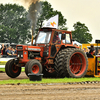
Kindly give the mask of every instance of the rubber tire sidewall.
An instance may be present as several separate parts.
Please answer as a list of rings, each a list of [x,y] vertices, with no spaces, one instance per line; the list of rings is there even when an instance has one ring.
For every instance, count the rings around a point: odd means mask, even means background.
[[[28,74],[28,70],[29,64],[33,61],[31,60],[27,62],[25,66],[25,73],[29,78]]]
[[[18,67],[18,71],[19,72],[15,73],[12,71],[12,67],[14,63],[13,64],[13,59],[12,59],[7,63],[6,64],[6,71],[8,76],[12,78],[15,78],[19,76],[21,72],[21,67]],[[7,66],[7,64],[8,64],[8,65]]]
[[[8,69],[10,68],[8,67],[9,63],[13,60],[12,59],[8,61],[7,62],[5,66],[5,70],[6,74],[10,77],[12,77],[12,74],[11,76]]]
[[[28,75],[29,73],[34,74],[41,74],[42,72],[42,67],[41,63],[37,60],[33,59],[35,60],[33,60],[29,63],[28,70]],[[34,65],[38,65],[39,69],[38,73],[34,73],[32,72],[32,68]]]

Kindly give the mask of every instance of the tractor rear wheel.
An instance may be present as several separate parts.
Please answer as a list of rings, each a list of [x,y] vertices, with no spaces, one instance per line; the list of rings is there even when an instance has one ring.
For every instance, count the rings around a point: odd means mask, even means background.
[[[29,61],[29,64],[27,61],[28,65],[27,63],[28,69],[28,73],[27,74],[31,73],[34,74],[41,74],[42,72],[42,67],[41,63],[37,60],[34,59],[34,60]]]
[[[12,78],[15,78],[19,76],[21,72],[21,67],[16,66],[14,63],[13,59],[12,59],[8,61],[5,66],[5,70],[7,75]]]
[[[67,73],[66,72],[66,67],[64,65],[64,58],[66,54],[66,53],[68,50],[69,49],[64,49],[60,51],[57,55],[55,59],[55,63],[54,61],[55,65],[56,66],[54,66],[57,73],[57,77],[63,78],[66,77]]]
[[[66,70],[67,75],[69,75],[69,77],[77,78],[84,77],[86,74],[88,67],[88,60],[86,55],[82,49],[77,48],[73,48],[71,49],[66,52],[66,56],[64,58],[64,67],[66,67],[67,72]]]

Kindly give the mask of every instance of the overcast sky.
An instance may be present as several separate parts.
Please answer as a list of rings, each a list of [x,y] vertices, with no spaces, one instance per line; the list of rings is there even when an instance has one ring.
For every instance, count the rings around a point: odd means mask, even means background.
[[[78,22],[79,20],[82,24],[83,22],[88,28],[93,37],[92,43],[96,42],[95,41],[95,39],[100,39],[100,0],[47,0],[52,6],[55,10],[61,11],[61,12],[67,20],[67,26],[69,31],[73,30],[73,27],[74,23]],[[20,1],[22,0],[0,0],[0,3],[14,3],[16,2],[21,4],[22,5],[24,4]]]

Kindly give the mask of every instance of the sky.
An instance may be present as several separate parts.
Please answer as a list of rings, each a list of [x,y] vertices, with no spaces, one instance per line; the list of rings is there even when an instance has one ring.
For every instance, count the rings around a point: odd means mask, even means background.
[[[76,22],[80,21],[80,22],[85,24],[88,28],[90,32],[92,35],[93,39],[91,43],[95,43],[96,38],[97,39],[100,39],[100,0],[47,0],[52,6],[54,9],[55,10],[60,11],[64,17],[65,18],[67,19],[67,26],[69,31],[70,31],[74,30],[73,26]],[[0,0],[0,3],[15,3],[25,6],[27,6],[20,1],[22,0]]]

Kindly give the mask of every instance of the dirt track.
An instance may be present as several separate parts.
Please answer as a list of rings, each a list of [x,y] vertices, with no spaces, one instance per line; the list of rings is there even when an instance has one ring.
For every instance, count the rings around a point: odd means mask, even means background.
[[[73,85],[69,84],[39,84],[41,85],[33,84],[26,84],[22,85],[24,84],[16,85],[0,85],[0,100],[100,100],[100,83],[95,83],[97,84],[93,83],[95,84],[71,84]],[[6,76],[1,78],[4,79],[2,78],[6,79],[9,79],[9,77],[4,73],[0,73],[0,80],[2,75],[3,77],[4,75]],[[23,72],[17,79],[27,78],[25,74]]]
[[[99,97],[100,99],[100,85],[99,87],[100,83],[99,85],[39,85],[35,86],[31,84],[32,85],[0,85],[0,100],[100,100]]]
[[[12,79],[6,75],[6,73],[0,73],[0,80],[5,80]],[[25,73],[26,72],[21,72],[21,74],[16,78],[13,79],[28,79],[28,78]]]

